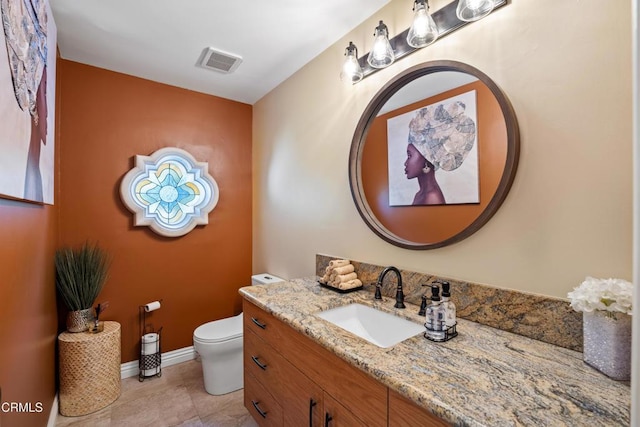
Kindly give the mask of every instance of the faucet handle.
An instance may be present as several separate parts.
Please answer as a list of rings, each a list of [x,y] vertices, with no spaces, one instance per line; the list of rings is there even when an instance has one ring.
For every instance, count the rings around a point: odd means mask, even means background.
[[[381,293],[381,284],[378,280],[378,282],[376,282],[376,287],[374,299],[379,300],[383,299],[382,298]]]
[[[418,315],[425,316],[426,314],[427,301],[427,297],[424,295],[422,296],[421,305],[418,314]]]

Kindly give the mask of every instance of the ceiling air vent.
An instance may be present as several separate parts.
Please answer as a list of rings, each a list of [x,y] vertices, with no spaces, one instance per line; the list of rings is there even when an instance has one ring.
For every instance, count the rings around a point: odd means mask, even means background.
[[[242,61],[242,57],[209,47],[204,50],[200,60],[199,65],[204,68],[213,70],[227,74],[232,72],[239,66]]]

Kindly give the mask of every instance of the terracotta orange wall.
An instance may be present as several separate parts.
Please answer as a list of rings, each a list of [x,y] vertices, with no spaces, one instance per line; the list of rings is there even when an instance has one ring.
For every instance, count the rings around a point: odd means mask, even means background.
[[[57,329],[57,319],[53,262],[56,234],[56,207],[31,204],[22,202],[0,199],[0,270],[2,277],[0,284],[0,374],[1,402],[43,403],[43,411],[39,413],[13,413],[0,411],[0,426],[41,426],[46,425],[55,391],[55,344]]]
[[[58,312],[56,304],[54,258],[58,234],[58,210],[59,192],[55,192],[54,205],[44,205],[0,198],[0,404],[16,402],[27,406],[31,412],[5,412],[0,409],[0,426],[40,427],[47,424],[56,391],[56,341],[58,330]],[[56,167],[59,171],[59,129],[56,123]],[[0,126],[11,126],[0,118]],[[55,103],[59,105],[59,91]]]
[[[109,278],[97,302],[110,302],[103,319],[119,321],[122,326],[122,363],[138,359],[140,335],[139,322],[139,306],[151,301],[162,299],[162,308],[152,313],[148,319],[155,328],[162,326],[162,352],[192,346],[192,331],[202,323],[240,313],[241,303],[237,289],[251,283],[251,197],[252,191],[251,172],[252,106],[63,60],[59,68],[61,100],[60,114],[60,244],[79,245],[86,240],[97,242],[113,255]],[[168,145],[189,151],[197,160],[209,162],[209,172],[219,184],[220,196],[218,204],[209,216],[209,224],[178,238],[165,238],[144,227],[134,227],[132,215],[119,199],[119,187],[123,175],[134,166],[134,155],[148,155]]]

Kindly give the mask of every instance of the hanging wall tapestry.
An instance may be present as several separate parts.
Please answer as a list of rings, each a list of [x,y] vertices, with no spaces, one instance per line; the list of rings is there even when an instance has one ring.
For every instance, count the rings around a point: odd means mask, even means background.
[[[54,204],[54,164],[56,53],[56,28],[48,0],[0,0],[0,16],[3,28],[0,32],[0,116],[3,124],[0,128],[0,196],[49,204]]]
[[[208,224],[208,213],[213,210],[218,201],[219,195],[218,184],[208,172],[208,162],[197,162],[192,155],[180,148],[166,147],[155,152],[150,156],[136,155],[136,166],[124,176],[120,189],[121,197],[125,205],[134,215],[134,226],[148,226],[155,232],[166,237],[177,237],[187,234],[197,225]]]

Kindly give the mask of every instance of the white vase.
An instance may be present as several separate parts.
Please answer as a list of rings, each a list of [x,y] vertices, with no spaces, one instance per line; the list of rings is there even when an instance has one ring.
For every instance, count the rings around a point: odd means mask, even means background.
[[[613,379],[630,381],[631,363],[631,316],[620,312],[595,311],[590,313],[583,312],[583,329],[584,339],[583,360],[588,364]]]

